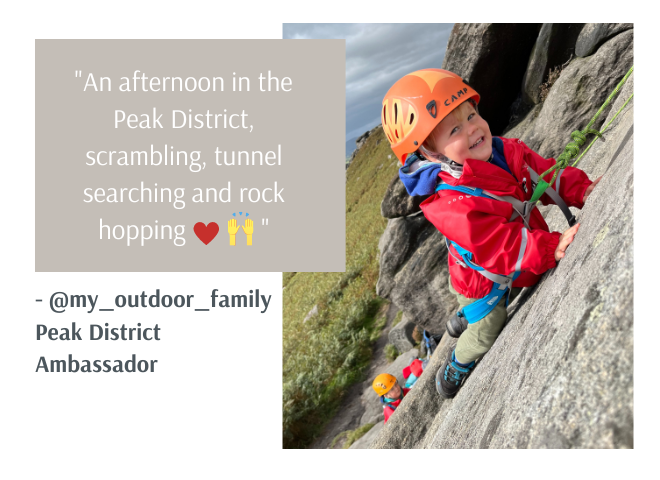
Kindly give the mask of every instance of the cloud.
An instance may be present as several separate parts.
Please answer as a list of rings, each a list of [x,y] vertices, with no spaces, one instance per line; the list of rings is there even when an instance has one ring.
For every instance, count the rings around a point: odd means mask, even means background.
[[[395,81],[410,72],[424,68],[441,68],[448,40],[453,24],[283,24],[283,39],[346,39],[346,139],[355,138],[380,123],[380,109],[382,98]]]

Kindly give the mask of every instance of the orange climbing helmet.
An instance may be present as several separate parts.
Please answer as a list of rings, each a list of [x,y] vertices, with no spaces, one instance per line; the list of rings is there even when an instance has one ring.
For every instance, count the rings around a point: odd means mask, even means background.
[[[449,71],[440,69],[423,69],[411,73],[398,80],[389,90],[383,100],[381,112],[382,125],[393,151],[400,162],[404,165],[407,156],[418,149],[437,125],[452,111],[466,100],[471,99],[478,105],[480,97],[478,93],[463,81],[461,77]]]
[[[397,381],[395,376],[385,373],[378,375],[374,380],[372,386],[378,396],[382,396],[389,392],[393,387]]]

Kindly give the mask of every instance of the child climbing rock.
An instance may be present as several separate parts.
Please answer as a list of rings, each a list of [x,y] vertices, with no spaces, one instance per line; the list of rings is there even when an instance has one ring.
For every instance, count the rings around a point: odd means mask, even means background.
[[[447,333],[460,339],[435,378],[439,394],[446,398],[455,396],[478,359],[490,349],[506,323],[506,303],[518,294],[521,288],[536,284],[544,272],[556,266],[579,229],[568,207],[581,208],[598,181],[592,183],[585,173],[575,168],[565,167],[540,199],[543,204],[558,204],[572,225],[565,233],[550,232],[541,214],[529,201],[541,173],[555,165],[554,159],[545,159],[527,147],[521,140],[492,137],[488,123],[478,113],[479,94],[455,74],[441,69],[427,69],[414,72],[397,81],[385,95],[381,111],[383,128],[395,154],[402,164],[399,174],[410,195],[434,194],[420,205],[424,215],[447,239],[450,280],[449,288],[457,297],[461,309],[447,324]],[[552,173],[543,179],[550,183]]]
[[[379,375],[373,380],[372,387],[380,398],[380,402],[383,404],[384,422],[385,424],[391,415],[400,404],[403,399],[410,389],[406,388],[401,388],[396,378],[392,375],[385,373]]]
[[[425,366],[429,360],[423,361],[414,357],[410,364],[402,370],[403,376],[406,380],[405,388],[401,388],[396,378],[392,375],[385,373],[378,375],[372,383],[372,387],[379,397],[384,409],[384,420],[386,423],[390,416],[399,405],[405,396],[411,389],[422,374]]]

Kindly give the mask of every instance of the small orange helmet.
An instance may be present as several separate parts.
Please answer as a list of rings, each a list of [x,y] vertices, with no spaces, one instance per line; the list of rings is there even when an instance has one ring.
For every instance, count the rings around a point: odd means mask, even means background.
[[[473,99],[477,105],[481,96],[463,81],[461,77],[449,71],[440,69],[423,69],[411,73],[398,80],[389,90],[383,99],[381,115],[383,129],[398,160],[404,165],[407,156],[418,149],[437,125],[452,111],[466,100]]]
[[[385,373],[378,375],[374,380],[372,386],[378,396],[382,396],[389,392],[393,387],[397,381],[395,376]]]

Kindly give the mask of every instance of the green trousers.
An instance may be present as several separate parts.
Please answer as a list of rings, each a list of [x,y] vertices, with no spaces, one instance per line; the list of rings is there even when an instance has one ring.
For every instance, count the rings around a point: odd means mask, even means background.
[[[506,302],[506,294],[491,312],[476,323],[469,324],[467,330],[463,332],[458,340],[455,350],[455,355],[458,362],[465,364],[469,363],[481,357],[489,350],[504,327],[507,319]],[[456,295],[461,309],[479,299],[468,298],[460,294],[453,288],[450,277],[449,282],[449,288],[452,293]],[[512,288],[509,298],[510,302],[514,300],[521,291],[521,288]]]

